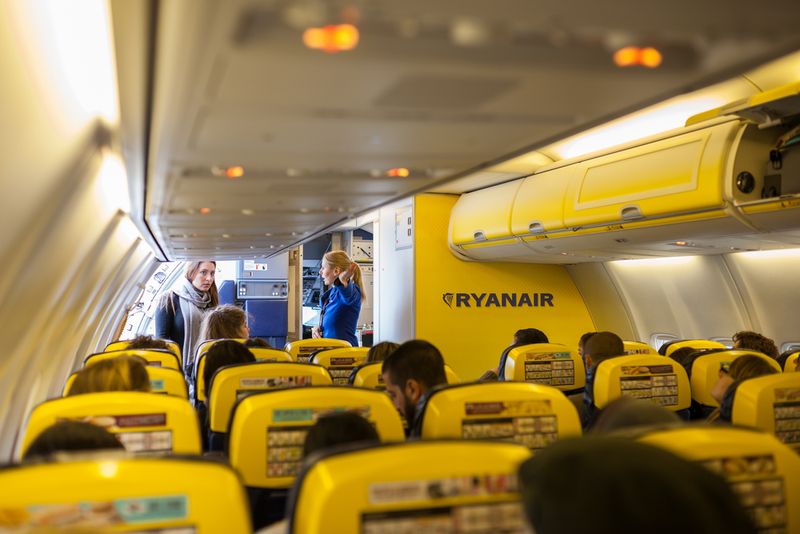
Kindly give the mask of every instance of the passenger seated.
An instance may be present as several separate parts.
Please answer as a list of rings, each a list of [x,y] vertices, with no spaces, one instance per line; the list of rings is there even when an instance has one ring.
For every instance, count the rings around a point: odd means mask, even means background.
[[[413,340],[404,343],[385,359],[382,366],[382,374],[386,389],[399,412],[407,419],[409,429],[415,429],[421,428],[417,421],[422,412],[421,408],[428,394],[434,387],[447,384],[444,359],[438,349],[429,342],[421,340]],[[419,437],[416,431],[412,430],[410,437]]]
[[[100,361],[82,369],[78,372],[68,394],[70,396],[88,393],[119,391],[133,391],[150,392],[151,388],[149,376],[146,367],[146,361],[138,356],[123,355]]]
[[[506,361],[510,350],[519,346],[540,343],[549,343],[548,337],[540,330],[533,328],[529,328],[516,331],[513,338],[512,344],[505,349],[501,355],[499,366],[486,371],[477,381],[489,381],[504,380],[504,373]]]
[[[620,397],[609,404],[599,413],[591,429],[592,433],[603,434],[639,426],[660,425],[676,425],[682,423],[681,419],[673,412],[651,402],[629,397]]]
[[[580,338],[578,344],[578,353],[583,361],[586,368],[585,350],[586,341],[591,337],[598,332],[585,332]]]
[[[773,340],[755,332],[749,331],[740,331],[733,335],[733,349],[751,350],[762,353],[773,358],[777,359],[779,355],[778,349]]]
[[[594,436],[558,441],[522,463],[519,472],[522,500],[526,517],[536,534],[610,534],[614,533],[683,534],[701,534],[715,532],[730,534],[756,534],[756,527],[725,480],[699,464],[684,459],[657,447],[620,438]]]
[[[46,457],[58,452],[68,452],[113,449],[124,449],[122,443],[111,433],[99,426],[87,422],[71,421],[61,421],[48,428],[38,435],[24,453],[22,460],[26,461],[38,457]]]
[[[721,368],[719,372],[719,378],[709,394],[721,405],[706,418],[709,423],[718,421],[730,423],[732,418],[733,402],[736,390],[741,382],[748,379],[778,373],[766,360],[754,355],[742,355],[731,362],[728,368]]]
[[[584,391],[584,410],[582,414],[582,423],[585,429],[592,425],[597,415],[597,410],[594,404],[594,379],[597,366],[604,361],[611,358],[624,355],[624,344],[620,337],[611,332],[596,332],[585,341],[584,355],[586,366],[586,383]]]
[[[267,348],[272,349],[273,347],[265,340],[261,338],[257,337],[250,337],[243,343],[245,347],[263,348]]]
[[[140,335],[131,340],[125,350],[146,349],[159,349],[171,351],[170,346],[164,341],[148,335]]]
[[[200,332],[200,341],[215,339],[245,339],[249,338],[249,329],[247,325],[247,316],[243,309],[235,305],[225,304],[212,309],[204,316]]]
[[[385,360],[387,356],[396,350],[400,345],[394,342],[384,341],[372,346],[367,353],[366,363],[381,362]]]

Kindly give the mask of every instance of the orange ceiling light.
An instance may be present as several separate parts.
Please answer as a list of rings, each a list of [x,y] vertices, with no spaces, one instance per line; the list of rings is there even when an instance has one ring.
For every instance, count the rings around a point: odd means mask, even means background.
[[[409,177],[410,173],[409,169],[400,167],[402,168],[392,168],[386,171],[386,175],[390,177]]]
[[[656,68],[660,66],[663,60],[663,57],[660,51],[652,47],[644,47],[626,46],[615,51],[613,55],[613,60],[616,65],[621,68],[640,66],[648,68]]]
[[[200,208],[199,209],[199,213],[203,215],[206,215],[210,213],[211,211],[211,209],[207,207],[202,207]]]
[[[244,167],[239,165],[234,166],[230,166],[225,169],[225,176],[229,179],[236,179],[242,177],[245,173]]]
[[[353,24],[340,24],[338,25],[329,25],[319,28],[312,27],[305,30],[303,34],[303,41],[306,47],[317,50],[321,50],[327,53],[336,53],[351,50],[355,48],[359,41],[359,31]]]

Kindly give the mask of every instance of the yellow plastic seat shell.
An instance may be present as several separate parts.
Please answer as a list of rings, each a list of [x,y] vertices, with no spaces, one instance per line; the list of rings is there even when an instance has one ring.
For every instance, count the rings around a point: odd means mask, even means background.
[[[654,348],[647,344],[642,342],[634,341],[623,341],[624,348],[624,352],[626,355],[641,354],[659,354]]]
[[[120,340],[109,343],[105,348],[103,352],[109,352],[121,350],[126,350],[130,344],[132,340]],[[175,341],[157,338],[160,341],[166,343],[172,353],[173,352],[182,362],[182,357],[180,347]]]
[[[502,439],[519,443],[534,449],[542,448],[558,439],[581,435],[581,423],[576,407],[560,390],[547,386],[518,382],[484,382],[453,385],[436,390],[427,398],[422,417],[422,439],[448,438],[461,439]]]
[[[372,362],[359,366],[353,370],[351,376],[352,385],[359,387],[382,390],[387,389],[382,378],[382,362]]]
[[[132,457],[105,454],[56,462],[7,467],[0,470],[0,531],[7,527],[14,532],[55,532],[67,527],[86,532],[166,532],[186,532],[190,532],[245,534],[252,533],[246,495],[235,471],[221,463],[188,458]],[[219,512],[224,502],[224,513]]]
[[[691,393],[688,377],[683,367],[674,360],[657,355],[632,355],[615,357],[602,361],[596,366],[593,388],[594,405],[601,409],[620,396],[628,396],[653,402],[673,411],[685,409],[691,405]]]
[[[223,341],[236,341],[240,343],[243,343],[247,340],[243,338],[220,338],[218,339],[210,339],[202,341],[197,347],[195,351],[195,355],[193,356],[195,360],[201,355],[206,352],[216,343]]]
[[[563,391],[574,391],[585,387],[585,366],[579,355],[564,345],[552,343],[542,343],[521,346],[508,351],[505,369],[505,380],[526,382],[555,387]]]
[[[682,348],[689,347],[697,350],[710,349],[728,349],[725,345],[719,342],[702,339],[696,340],[686,340],[672,343],[665,349],[665,356],[670,356],[675,351]]]
[[[727,350],[703,355],[695,359],[692,365],[690,381],[693,400],[703,405],[716,407],[720,405],[711,395],[711,390],[718,380],[721,364],[728,364],[741,356],[750,355],[756,356],[768,362],[776,371],[781,372],[780,367],[776,360],[758,352],[743,350]]]
[[[296,496],[289,504],[290,532],[309,534],[331,533],[333,524],[336,532],[389,532],[387,522],[397,526],[397,521],[422,521],[417,525],[428,525],[427,518],[421,516],[441,508],[476,506],[483,512],[502,518],[506,525],[512,523],[519,529],[523,525],[523,514],[517,491],[516,475],[519,465],[530,456],[530,450],[523,446],[509,443],[472,441],[417,441],[375,447],[356,451],[335,453],[321,459],[302,472],[296,484]],[[449,522],[450,510],[446,510],[447,517],[436,516]],[[407,519],[396,516],[407,514]]]
[[[180,454],[201,454],[200,430],[196,413],[189,402],[178,397],[140,392],[104,392],[78,395],[50,400],[37,405],[32,412],[27,425],[22,444],[22,454],[40,433],[60,420],[87,420],[106,428],[118,436],[129,451],[141,448],[146,451]]]
[[[86,357],[83,363],[85,367],[104,360],[111,359],[124,355],[129,356],[138,356],[146,360],[148,366],[155,366],[166,367],[178,370],[181,370],[181,363],[179,358],[173,352],[157,349],[141,349],[127,350],[128,349],[109,352],[97,353],[92,354]]]
[[[353,369],[365,363],[369,347],[342,347],[318,352],[311,358],[310,362],[318,364],[328,369],[331,374],[334,384],[338,384],[343,385],[348,383],[350,375]]]
[[[800,531],[800,456],[770,434],[748,429],[724,426],[683,427],[651,432],[640,437],[640,441],[664,448],[688,459],[702,464],[726,478],[754,519],[761,532],[777,532],[792,533]]]
[[[293,362],[292,356],[283,350],[263,348],[248,348],[253,354],[257,361],[271,362]],[[199,355],[196,367],[196,384],[195,393],[197,401],[206,401],[206,396],[204,374],[207,354],[208,350]]]
[[[306,362],[310,359],[311,354],[319,350],[347,347],[351,347],[350,343],[343,340],[328,338],[318,338],[316,339],[304,339],[291,342],[285,345],[284,350],[290,353],[295,361],[302,362]]]
[[[146,369],[150,380],[151,390],[152,393],[163,393],[184,399],[188,399],[188,389],[182,372],[174,369],[165,367],[147,366]],[[71,373],[66,382],[63,392],[63,396],[68,396],[77,373]]]
[[[315,423],[319,416],[330,412],[353,411],[373,422],[382,442],[403,441],[405,437],[401,418],[388,396],[378,390],[337,386],[317,386],[310,388],[299,388],[268,391],[248,396],[238,402],[232,415],[229,436],[229,456],[232,466],[238,470],[247,486],[278,488],[290,487],[302,458],[303,442],[308,428]]]
[[[232,410],[237,400],[247,394],[254,392],[289,387],[327,385],[332,385],[332,380],[328,371],[320,365],[291,362],[256,362],[247,364],[241,364],[223,367],[214,374],[210,383],[211,389],[208,407],[209,419],[209,427],[211,431],[223,433],[227,432]]]
[[[800,355],[800,351],[793,353],[789,355],[785,361],[783,371],[786,372],[795,372],[797,364],[798,358]]]
[[[741,383],[736,391],[733,404],[732,419],[733,424],[754,427],[775,434],[780,441],[796,449],[800,454],[800,373],[779,373],[779,374],[763,376],[746,380]]]

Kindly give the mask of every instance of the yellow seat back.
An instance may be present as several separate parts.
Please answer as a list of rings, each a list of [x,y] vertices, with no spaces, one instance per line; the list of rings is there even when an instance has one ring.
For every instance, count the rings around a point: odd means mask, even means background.
[[[386,389],[382,375],[382,362],[371,362],[357,367],[352,373],[351,382],[354,386],[380,390],[382,391]]]
[[[691,385],[692,399],[703,405],[716,407],[720,405],[711,395],[711,391],[719,378],[719,374],[722,364],[729,364],[738,357],[746,355],[754,355],[767,361],[780,373],[780,366],[774,359],[757,352],[745,350],[728,350],[707,354],[697,357],[692,364],[690,381]]]
[[[290,487],[301,465],[304,440],[309,427],[315,423],[319,416],[332,412],[353,411],[370,420],[375,427],[382,441],[403,441],[405,436],[400,416],[388,396],[381,392],[369,389],[333,386],[320,386],[309,388],[276,390],[247,396],[237,404],[232,415],[228,450],[231,463],[241,474],[246,486],[280,488]]]
[[[284,350],[290,353],[295,361],[302,363],[306,363],[310,360],[311,354],[319,350],[347,347],[351,347],[350,343],[343,340],[327,338],[318,338],[316,339],[306,339],[290,342],[285,345]]]
[[[500,439],[521,444],[533,449],[539,449],[561,438],[581,435],[581,423],[576,407],[560,390],[547,386],[518,382],[484,382],[454,385],[432,391],[425,404],[422,416],[422,439],[448,438],[465,439]]]
[[[212,533],[249,534],[251,529],[246,495],[236,473],[222,463],[186,458],[134,457],[104,454],[87,456],[57,462],[31,464],[0,469],[0,530],[15,532],[56,532],[66,528],[84,532]],[[224,513],[220,512],[220,504],[224,502]]]
[[[800,351],[792,353],[788,356],[784,363],[783,372],[795,372],[797,364],[798,358],[800,355]]]
[[[517,444],[473,441],[416,441],[331,454],[319,460],[301,473],[287,507],[291,532],[310,534],[337,532],[347,533],[414,532],[441,532],[469,532],[468,526],[478,527],[480,532],[524,532],[524,516],[519,498],[516,472],[520,464],[530,456],[530,450]]]
[[[593,395],[595,406],[602,408],[619,397],[626,396],[650,401],[670,410],[675,411],[688,408],[692,402],[689,382],[686,372],[682,366],[673,360],[659,355],[631,355],[615,357],[602,361],[596,366],[593,388]]]
[[[345,347],[326,350],[316,353],[311,359],[311,363],[316,363],[328,369],[332,377],[334,384],[345,385],[349,383],[349,378],[353,369],[365,363],[369,347]]]
[[[210,431],[223,433],[227,432],[232,409],[236,402],[250,393],[288,387],[300,387],[316,385],[332,385],[332,380],[328,371],[324,367],[313,364],[304,364],[293,362],[257,362],[246,364],[238,364],[221,368],[213,376],[210,384],[211,390],[208,406]]]
[[[445,364],[444,369],[445,369],[445,373],[447,384],[457,384],[461,383],[461,379],[452,369],[449,365]]]
[[[669,356],[676,350],[686,347],[690,347],[697,350],[708,349],[724,349],[728,348],[724,344],[714,341],[700,339],[696,340],[686,340],[673,343],[668,346],[665,351],[665,356]]]
[[[217,339],[203,340],[197,347],[193,356],[194,360],[196,361],[198,357],[206,352],[216,343],[222,341],[236,341],[240,343],[244,343],[247,339],[239,338],[221,338]]]
[[[86,367],[102,360],[111,359],[123,355],[127,355],[138,356],[146,360],[148,366],[155,366],[171,368],[177,370],[181,370],[181,363],[179,358],[173,352],[157,349],[136,349],[132,350],[118,350],[110,352],[96,353],[90,355],[85,358],[83,363]]]
[[[103,427],[115,434],[130,452],[149,453],[199,454],[201,450],[200,431],[196,413],[188,401],[173,396],[139,392],[105,392],[84,394],[50,400],[36,406],[30,416],[24,435],[22,448],[23,454],[40,433],[60,420],[85,420]]]
[[[659,354],[654,348],[647,344],[642,342],[634,341],[623,341],[624,349],[624,355],[645,354]]]
[[[736,391],[733,404],[732,424],[754,427],[775,434],[780,441],[794,448],[800,453],[800,373],[782,373],[749,379],[742,382]]]
[[[179,371],[170,368],[164,367],[147,366],[146,369],[150,380],[151,392],[171,395],[188,400],[188,389],[183,374]],[[68,396],[75,379],[77,371],[68,377],[63,390],[63,396]]]
[[[120,341],[115,341],[108,344],[103,352],[109,352],[127,349],[131,342],[131,340],[118,340]],[[166,339],[156,338],[160,341],[164,342],[169,348],[170,352],[173,352],[182,362],[182,357],[180,347],[176,342]]]
[[[759,532],[800,532],[800,456],[781,443],[772,435],[747,429],[723,426],[708,427],[682,427],[650,433],[641,437],[641,441],[667,449],[692,461],[698,462],[724,477],[738,496],[758,527]]]
[[[585,366],[579,355],[563,345],[551,343],[541,343],[521,346],[513,349],[508,352],[505,368],[505,381],[518,381],[555,387],[563,391],[574,391],[585,387]]]
[[[248,347],[258,361],[271,362],[293,362],[292,357],[287,352],[276,349],[258,348]],[[195,368],[196,372],[195,378],[196,382],[195,390],[196,400],[206,402],[205,380],[203,379],[205,370],[206,359],[208,350],[199,355],[199,357]]]

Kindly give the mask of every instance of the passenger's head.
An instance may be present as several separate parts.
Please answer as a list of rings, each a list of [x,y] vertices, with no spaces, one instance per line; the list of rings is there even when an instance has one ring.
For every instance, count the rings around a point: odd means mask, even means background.
[[[387,356],[396,350],[400,345],[394,342],[384,341],[372,346],[367,353],[366,362],[381,362],[385,360]]]
[[[216,262],[211,260],[200,260],[202,261],[187,262],[185,272],[185,278],[199,291],[208,292],[211,298],[210,306],[215,306],[219,304],[218,290],[215,282]]]
[[[49,427],[36,437],[24,454],[23,461],[39,456],[45,457],[57,452],[67,452],[112,449],[125,449],[120,441],[111,433],[101,427],[87,422],[71,421],[61,421]]]
[[[702,466],[650,445],[620,438],[590,436],[558,441],[537,453],[522,464],[519,471],[522,500],[526,516],[536,534],[603,534],[645,532],[652,534],[723,532],[727,534],[755,534],[755,529],[735,494],[723,479]]]
[[[515,332],[512,345],[518,346],[523,345],[543,343],[549,343],[548,337],[540,330],[533,328],[527,328],[525,329],[521,329]]]
[[[417,403],[423,395],[433,387],[447,383],[442,355],[436,347],[427,341],[419,340],[412,340],[402,344],[383,361],[382,374],[387,391],[391,397],[396,408],[411,422],[414,418]]]
[[[140,335],[131,340],[125,350],[152,349],[170,350],[169,345],[164,340],[155,338],[148,335]]]
[[[206,358],[203,378],[206,390],[206,397],[210,399],[210,390],[211,380],[215,372],[222,367],[230,365],[255,362],[256,360],[252,352],[241,343],[231,340],[225,340],[214,343],[206,353],[205,358]]]
[[[247,325],[247,317],[243,309],[235,305],[225,304],[212,309],[205,314],[201,327],[200,334],[200,340],[239,338],[247,338],[249,335],[249,329]]]
[[[578,344],[578,352],[581,357],[585,361],[585,346],[588,339],[593,336],[597,332],[585,332],[580,338]]]
[[[122,355],[114,358],[102,360],[89,365],[78,372],[68,394],[69,396],[88,393],[119,391],[136,391],[147,392],[151,391],[149,376],[146,367],[146,361],[138,356]]]
[[[690,361],[693,354],[699,350],[691,347],[683,347],[673,351],[669,357],[680,364],[685,367]]]
[[[609,433],[631,427],[668,424],[677,424],[681,421],[676,414],[663,407],[647,401],[625,397],[620,397],[609,404],[601,411],[591,429],[595,433]]]
[[[719,378],[711,390],[710,394],[716,401],[721,403],[724,396],[729,387],[735,382],[740,382],[748,379],[777,373],[778,371],[771,366],[765,359],[755,355],[744,355],[733,360],[728,368],[721,368],[719,371]]]
[[[741,331],[733,334],[733,349],[739,349],[757,351],[773,358],[777,358],[779,354],[778,349],[773,340],[755,332],[749,331]]]
[[[352,279],[358,286],[363,296],[364,288],[361,270],[359,266],[353,262],[349,256],[343,251],[339,250],[327,252],[323,257],[320,274],[326,285],[332,286],[340,275],[354,265],[354,270]]]
[[[262,348],[269,348],[269,349],[273,348],[267,341],[261,338],[257,337],[251,337],[246,339],[244,343],[245,347]]]
[[[603,331],[605,332],[598,332],[591,336],[585,343],[584,352],[587,368],[596,365],[605,360],[614,357],[624,355],[624,344],[621,338],[617,335],[611,332]]]
[[[309,430],[305,439],[303,452],[305,456],[323,449],[339,445],[360,442],[379,442],[379,436],[373,425],[363,417],[353,412],[342,412],[321,416]]]

